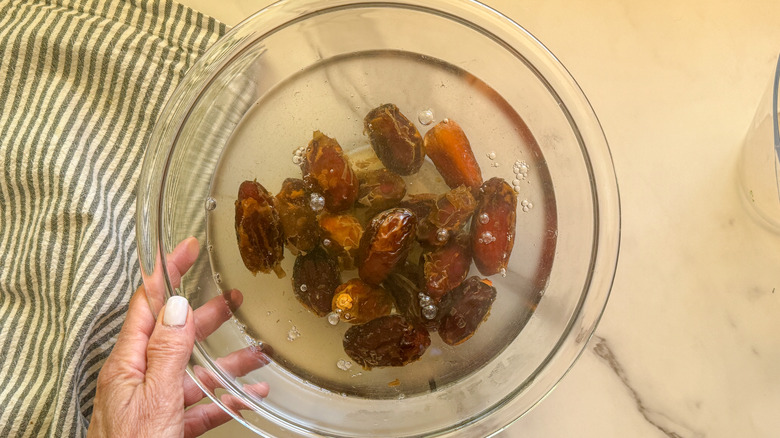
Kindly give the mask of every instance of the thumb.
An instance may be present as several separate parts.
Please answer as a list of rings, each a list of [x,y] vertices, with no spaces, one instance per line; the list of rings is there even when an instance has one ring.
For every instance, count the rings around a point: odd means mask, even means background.
[[[160,312],[160,316],[150,337],[146,352],[147,358],[147,367],[145,381],[155,395],[162,398],[175,397],[182,397],[183,391],[182,387],[185,370],[193,348],[195,337],[195,327],[192,310],[184,296],[171,296]]]

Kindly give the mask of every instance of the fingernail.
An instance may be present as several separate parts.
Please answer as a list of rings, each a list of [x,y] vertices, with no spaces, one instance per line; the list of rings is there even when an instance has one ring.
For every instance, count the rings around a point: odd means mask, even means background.
[[[163,320],[163,324],[167,326],[173,326],[175,327],[184,326],[186,323],[189,306],[187,299],[182,296],[172,296],[167,300]]]

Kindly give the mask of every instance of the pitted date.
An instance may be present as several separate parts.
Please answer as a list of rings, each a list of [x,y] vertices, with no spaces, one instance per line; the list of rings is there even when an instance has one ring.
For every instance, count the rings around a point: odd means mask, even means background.
[[[445,193],[437,198],[433,208],[425,220],[421,222],[418,232],[418,239],[422,242],[434,246],[441,246],[449,241],[450,236],[459,232],[472,215],[477,205],[470,189],[465,186],[461,186]]]
[[[334,294],[337,288],[341,283],[341,275],[337,261],[320,247],[315,247],[311,252],[297,257],[294,265],[292,278],[293,290],[296,297],[304,306],[318,316],[325,316],[330,312]]]
[[[438,332],[443,341],[449,345],[455,346],[464,342],[474,334],[481,323],[486,320],[496,296],[496,290],[491,281],[486,279],[481,279],[475,275],[462,282],[459,286],[448,293],[441,307],[444,312],[439,322]]]
[[[450,188],[455,188],[462,185],[476,189],[483,183],[481,171],[471,148],[470,143],[461,127],[454,120],[444,119],[427,132],[424,139],[425,151]]]
[[[391,313],[393,306],[393,301],[392,297],[386,290],[379,286],[370,285],[359,279],[353,279],[337,287],[331,303],[331,310],[339,315],[340,320],[354,324],[361,324],[366,323],[374,319]]]
[[[401,265],[405,262],[414,240],[417,222],[415,215],[409,210],[401,208],[394,208],[380,213],[371,220],[361,239],[358,254],[358,275],[367,283],[377,285],[381,283],[394,267]]]
[[[307,189],[303,180],[295,178],[287,178],[283,183],[280,191],[275,198],[275,205],[278,211],[286,242],[286,246],[295,256],[301,252],[305,253],[312,250],[320,241],[320,235],[316,214],[310,205],[310,193]]]
[[[506,269],[514,244],[516,220],[517,197],[511,186],[501,178],[492,178],[483,184],[481,191],[481,197],[472,222],[471,237],[473,256],[475,264],[481,274],[487,276],[499,273]]]
[[[372,147],[378,157],[385,167],[401,175],[410,175],[416,173],[422,165],[425,155],[423,140],[415,125],[407,119],[394,104],[384,104],[370,111],[364,119],[364,131],[368,136]]]
[[[274,206],[274,199],[263,186],[255,181],[245,181],[239,186],[238,197],[235,203],[235,228],[240,255],[247,269],[255,275],[259,272],[268,273],[272,271],[280,278],[284,277],[285,273],[280,264],[284,256],[284,237],[278,213]]]
[[[325,135],[319,131],[315,131],[312,139],[305,150],[301,167],[304,180],[311,191],[321,193],[325,201],[325,208],[330,212],[335,213],[351,208],[357,198],[359,182],[351,166],[340,145],[336,140]]]
[[[437,304],[445,294],[461,284],[468,274],[471,263],[470,243],[466,234],[459,234],[455,238],[451,238],[447,244],[441,247],[434,248],[423,253],[423,266],[426,294]]]
[[[368,370],[376,367],[403,366],[419,359],[430,345],[430,335],[424,327],[413,324],[400,315],[388,315],[373,320],[365,324],[353,326],[346,331],[343,341],[344,350],[350,358]]]
[[[322,234],[322,243],[327,252],[338,258],[340,267],[344,270],[351,270],[355,268],[355,260],[363,233],[363,228],[357,218],[349,214],[324,214],[319,217],[318,221]]]
[[[359,188],[356,206],[368,209],[369,214],[375,214],[384,210],[394,207],[402,200],[406,193],[406,185],[403,179],[398,175],[386,169],[378,169],[358,174]]]

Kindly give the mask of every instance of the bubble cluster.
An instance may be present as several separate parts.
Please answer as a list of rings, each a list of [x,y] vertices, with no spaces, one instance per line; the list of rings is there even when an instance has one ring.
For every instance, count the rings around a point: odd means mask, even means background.
[[[352,366],[352,362],[343,359],[339,359],[337,363],[337,367],[341,370],[345,371],[349,370]]]
[[[301,335],[296,326],[293,325],[289,331],[288,332],[287,340],[291,342],[299,338]]]
[[[507,275],[507,273],[506,268],[501,268],[499,272],[501,276],[505,278]]]
[[[489,244],[495,241],[496,239],[494,235],[489,231],[485,231],[485,232],[481,234],[479,239],[478,240],[479,243],[484,244]]]
[[[303,162],[303,156],[305,148],[305,146],[302,146],[294,151],[292,159],[293,163],[297,165],[301,165]]]
[[[529,167],[525,161],[517,160],[513,166],[513,171],[515,175],[515,178],[512,182],[513,187],[516,192],[519,192],[521,188],[520,185],[521,181],[526,179],[528,177]]]
[[[221,277],[220,273],[216,272],[213,274],[213,278],[216,284],[220,284],[221,282]]]
[[[205,209],[208,211],[212,211],[216,209],[217,205],[217,201],[213,198],[212,197],[208,197],[205,201]]]
[[[490,152],[485,155],[491,160],[494,160],[496,157],[496,153],[493,151]]]
[[[420,294],[419,301],[420,306],[423,307],[430,305],[433,303],[432,298],[429,296],[424,294]]]
[[[523,200],[520,205],[523,212],[529,212],[533,207],[533,203],[527,200]]]
[[[314,212],[319,212],[324,208],[325,204],[325,200],[323,196],[317,193],[312,193],[310,198],[310,202],[309,204],[311,208]]]

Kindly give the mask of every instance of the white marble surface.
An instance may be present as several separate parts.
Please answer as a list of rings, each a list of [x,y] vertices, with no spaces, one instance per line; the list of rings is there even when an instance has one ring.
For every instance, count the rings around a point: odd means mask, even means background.
[[[623,221],[621,255],[612,295],[600,327],[580,361],[544,402],[503,432],[501,437],[686,437],[775,437],[780,435],[780,343],[780,279],[780,236],[760,227],[749,216],[738,195],[735,170],[741,144],[780,51],[780,3],[768,0],[679,1],[665,0],[494,0],[485,2],[506,14],[533,33],[560,59],[578,81],[598,115],[611,146],[621,192]],[[185,0],[188,4],[231,25],[269,2],[244,0]],[[251,436],[235,422],[206,435],[210,438]]]

